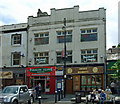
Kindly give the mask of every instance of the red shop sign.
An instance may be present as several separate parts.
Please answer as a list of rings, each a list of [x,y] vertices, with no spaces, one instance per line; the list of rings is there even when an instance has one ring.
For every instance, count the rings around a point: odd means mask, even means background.
[[[55,67],[31,67],[27,68],[27,76],[48,76],[55,75]]]

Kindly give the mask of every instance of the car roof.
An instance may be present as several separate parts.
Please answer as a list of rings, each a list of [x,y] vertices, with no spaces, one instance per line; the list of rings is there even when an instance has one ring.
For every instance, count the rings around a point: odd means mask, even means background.
[[[8,87],[24,87],[28,85],[11,85],[9,86],[5,86]]]

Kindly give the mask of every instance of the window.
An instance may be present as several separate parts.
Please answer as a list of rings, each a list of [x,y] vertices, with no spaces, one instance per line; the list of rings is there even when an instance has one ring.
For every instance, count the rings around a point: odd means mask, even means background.
[[[47,32],[45,33],[34,34],[34,39],[35,45],[40,45],[49,44],[49,33]]]
[[[64,43],[64,38],[65,32],[63,31],[57,31],[57,43]],[[66,42],[72,42],[72,30],[67,30],[66,33]]]
[[[16,53],[12,53],[12,65],[20,65],[20,52],[14,52]]]
[[[88,49],[90,50],[87,49],[85,50],[81,50],[81,62],[85,63],[88,62],[97,62],[97,55],[98,57],[97,53],[97,49]]]
[[[49,53],[47,52],[37,52],[35,53],[34,54],[34,63],[35,65],[44,64],[48,64],[49,62]]]
[[[13,34],[11,40],[12,38],[12,45],[20,45],[21,43],[21,34]]]
[[[57,57],[57,63],[63,63],[64,61],[63,52],[59,51],[61,52],[58,52],[56,53]],[[66,63],[72,63],[72,51],[67,51],[66,54]]]
[[[95,29],[81,29],[81,42],[90,41],[97,41],[98,36],[97,35],[97,28],[93,28]]]

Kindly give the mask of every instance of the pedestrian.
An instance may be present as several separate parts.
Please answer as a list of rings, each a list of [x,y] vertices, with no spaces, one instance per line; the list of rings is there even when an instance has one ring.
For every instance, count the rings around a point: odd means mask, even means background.
[[[111,94],[112,93],[110,88],[109,87],[108,85],[105,91],[107,94]]]
[[[96,100],[96,94],[94,89],[93,92],[91,94],[91,98],[90,99],[91,103],[95,104],[94,103],[95,98]]]
[[[111,89],[113,95],[115,92],[115,84],[113,80],[110,86],[111,86]]]
[[[119,96],[119,81],[117,81],[117,93]]]
[[[36,99],[38,99],[38,97],[40,94],[41,84],[40,83],[35,87],[35,91]]]
[[[106,94],[103,89],[100,94],[99,100],[99,104],[101,104],[101,101],[103,101],[103,104],[105,103],[106,98]]]

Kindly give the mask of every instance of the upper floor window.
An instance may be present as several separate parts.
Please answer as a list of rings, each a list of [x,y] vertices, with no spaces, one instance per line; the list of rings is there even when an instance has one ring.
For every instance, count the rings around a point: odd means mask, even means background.
[[[64,61],[64,53],[61,51],[57,52],[56,51],[57,59],[57,63],[63,63]],[[66,63],[72,63],[72,51],[67,51],[66,54]]]
[[[64,39],[65,31],[57,31],[57,43],[64,43]],[[66,33],[66,42],[72,42],[72,30],[67,30]]]
[[[49,62],[49,53],[47,52],[35,52],[34,55],[34,63],[35,65],[44,64],[48,64]]]
[[[12,65],[20,65],[20,52],[15,52],[13,53],[12,54]]]
[[[34,34],[34,39],[35,45],[38,45],[49,44],[49,33],[47,32],[45,33]]]
[[[96,49],[84,49],[86,50],[81,50],[81,62],[85,63],[86,62],[97,62],[98,50]]]
[[[12,38],[12,45],[20,45],[21,43],[21,34],[13,34],[11,40]]]
[[[81,29],[81,42],[90,41],[97,41],[98,37],[97,28],[92,28],[94,29]]]

